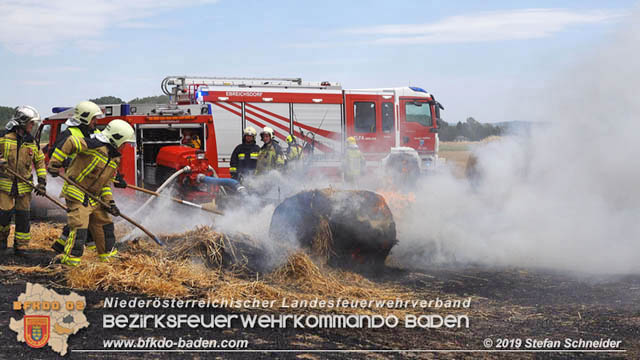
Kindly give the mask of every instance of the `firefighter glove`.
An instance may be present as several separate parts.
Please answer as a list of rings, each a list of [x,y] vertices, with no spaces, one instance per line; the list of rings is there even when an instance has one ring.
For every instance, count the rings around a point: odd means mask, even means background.
[[[111,200],[109,203],[110,208],[109,208],[108,212],[112,215],[118,217],[116,216],[120,216],[120,211],[116,205],[114,200]]]
[[[117,174],[113,182],[113,185],[117,188],[127,188],[127,182],[126,182],[121,174]]]
[[[49,174],[53,177],[58,177],[60,174],[60,169],[59,167],[51,166],[48,169]]]
[[[35,188],[36,195],[40,196],[44,196],[46,193],[46,179],[42,178],[38,178],[38,183],[36,186],[36,190]]]

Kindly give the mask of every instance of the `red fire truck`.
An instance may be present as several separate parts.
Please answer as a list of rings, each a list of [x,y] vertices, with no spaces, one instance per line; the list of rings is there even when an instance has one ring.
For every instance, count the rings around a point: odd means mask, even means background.
[[[155,190],[174,173],[188,166],[190,170],[181,175],[181,183],[184,189],[183,198],[189,201],[205,202],[210,199],[211,182],[200,182],[198,176],[229,178],[229,159],[235,146],[241,141],[243,127],[254,126],[258,131],[265,126],[273,127],[277,138],[284,140],[288,134],[293,134],[311,153],[309,157],[312,169],[320,169],[328,175],[339,174],[346,137],[355,137],[369,165],[374,166],[395,153],[412,154],[420,170],[432,169],[437,159],[438,140],[437,132],[441,106],[432,95],[420,88],[411,87],[353,90],[344,90],[337,82],[304,82],[299,79],[191,77],[166,77],[162,83],[162,91],[171,97],[170,105],[126,104],[100,105],[106,117],[98,121],[98,129],[117,118],[127,121],[135,128],[136,143],[127,145],[123,151],[120,171],[128,183]],[[53,108],[54,114],[44,120],[40,132],[48,126],[50,134],[48,148],[52,147],[57,137],[65,128],[64,122],[73,115],[73,108]]]
[[[165,78],[162,83],[162,90],[179,104],[207,104],[215,122],[219,173],[226,174],[229,158],[240,137],[242,128],[250,125],[259,128],[266,126],[274,128],[277,138],[284,140],[289,133],[313,148],[313,163],[325,171],[339,163],[343,153],[346,137],[355,137],[361,150],[372,166],[377,164],[392,152],[413,153],[421,170],[433,168],[437,160],[438,141],[437,132],[442,106],[436,101],[434,96],[421,88],[415,87],[346,90],[338,83],[326,81],[320,82],[304,82],[300,79],[278,78],[228,78],[175,76]]]

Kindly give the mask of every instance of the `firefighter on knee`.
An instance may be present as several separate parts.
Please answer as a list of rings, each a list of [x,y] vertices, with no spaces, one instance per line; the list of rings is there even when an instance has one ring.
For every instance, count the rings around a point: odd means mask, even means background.
[[[236,146],[230,158],[230,173],[232,178],[241,182],[248,176],[250,176],[255,172],[260,148],[256,143],[255,138],[257,134],[256,130],[250,126],[244,129],[242,143]]]
[[[23,177],[32,180],[32,166],[35,167],[38,180],[36,195],[44,194],[46,187],[46,171],[43,153],[37,146],[31,132],[38,125],[40,118],[38,111],[33,107],[24,105],[17,107],[13,116],[6,126],[6,130],[0,133],[0,188],[0,251],[5,254],[10,254],[12,250],[7,247],[10,230],[10,225],[12,214],[15,209],[15,229],[13,250],[16,255],[24,255],[24,251],[31,239],[30,230],[30,206],[32,186],[19,180],[4,169],[10,168]]]
[[[280,169],[284,166],[285,162],[284,156],[280,147],[280,146],[274,138],[274,130],[269,127],[264,127],[261,133],[261,139],[264,143],[259,152],[255,171],[256,175],[261,175],[273,170]]]
[[[109,204],[110,208],[103,208],[77,187],[65,182],[62,191],[69,209],[67,224],[69,231],[69,235],[64,243],[58,238],[52,247],[62,251],[61,263],[75,267],[80,263],[87,237],[89,232],[96,244],[98,255],[102,261],[107,261],[112,257],[116,255],[114,225],[109,214],[117,217],[120,213],[113,198],[110,182],[114,180],[121,157],[120,151],[126,142],[134,141],[134,129],[124,120],[117,119],[110,122],[103,131],[88,138],[79,138],[72,136],[67,139],[60,149],[56,149],[49,163],[49,173],[54,177],[58,176],[63,163],[71,154],[75,154],[75,158],[65,173],[68,177],[72,178],[80,185]]]
[[[354,185],[358,186],[358,181],[360,177],[364,171],[366,167],[366,161],[364,157],[360,151],[354,137],[347,137],[347,147],[344,158],[343,163],[343,171],[344,179],[345,183]]]

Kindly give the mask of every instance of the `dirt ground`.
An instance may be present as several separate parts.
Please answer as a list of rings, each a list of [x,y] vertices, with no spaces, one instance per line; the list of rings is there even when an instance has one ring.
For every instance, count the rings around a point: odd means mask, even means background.
[[[103,349],[102,339],[148,337],[230,339],[245,339],[249,341],[249,349],[265,349],[263,353],[170,353],[161,355],[168,358],[244,358],[248,356],[263,358],[467,358],[574,358],[578,357],[621,358],[639,358],[640,349],[640,276],[597,277],[513,268],[487,268],[471,266],[463,269],[447,269],[437,268],[427,271],[412,271],[389,268],[375,274],[363,274],[370,280],[381,284],[392,283],[412,290],[416,299],[433,299],[434,290],[442,298],[472,298],[469,329],[408,329],[403,327],[374,329],[248,329],[237,327],[226,330],[157,330],[118,330],[102,328],[102,315],[110,311],[101,308],[105,296],[116,296],[122,299],[130,299],[136,295],[126,293],[74,290],[87,299],[86,315],[91,326],[70,337],[68,343],[70,349]],[[32,250],[27,259],[13,256],[0,258],[1,287],[0,298],[0,346],[4,351],[0,354],[0,358],[40,359],[56,357],[52,349],[32,349],[16,341],[15,333],[8,328],[10,317],[21,317],[23,313],[11,311],[11,304],[25,288],[25,282],[36,282],[63,294],[70,291],[60,276],[37,273],[19,274],[6,269],[9,265],[46,267],[54,253],[46,250]],[[604,339],[622,340],[621,348],[627,353],[436,353],[422,352],[378,353],[304,352],[310,350],[429,349],[452,350],[484,349],[483,342],[485,338],[522,338],[563,340],[567,338],[591,340]],[[160,353],[85,353],[71,352],[66,356],[73,359],[96,358],[157,358]],[[223,313],[230,310],[183,310],[175,313]],[[303,352],[267,352],[269,349],[299,350]],[[430,309],[431,313],[448,314],[444,309]],[[120,310],[116,313],[128,314],[137,310]],[[143,309],[144,314],[155,313],[150,309]]]

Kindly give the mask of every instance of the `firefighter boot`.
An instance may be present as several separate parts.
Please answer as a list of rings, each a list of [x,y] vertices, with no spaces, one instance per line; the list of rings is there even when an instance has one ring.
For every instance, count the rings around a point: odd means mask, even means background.
[[[80,264],[81,258],[83,253],[85,241],[86,241],[88,230],[80,228],[70,230],[68,238],[65,245],[64,254],[60,262],[69,266],[76,266]]]
[[[63,228],[61,235],[56,239],[51,247],[55,252],[59,254],[63,254],[64,253],[65,245],[69,235],[69,226],[65,225]]]
[[[10,225],[2,226],[0,224],[0,254],[6,256],[13,255],[13,249],[8,247],[8,239],[10,232]]]
[[[28,246],[31,239],[30,230],[30,210],[15,210],[15,224],[16,222],[14,237],[14,243],[13,245],[15,254],[19,256],[26,256],[26,249]]]
[[[13,249],[8,249],[8,239],[10,232],[10,225],[12,214],[12,210],[0,210],[0,253],[3,255],[13,255]]]

